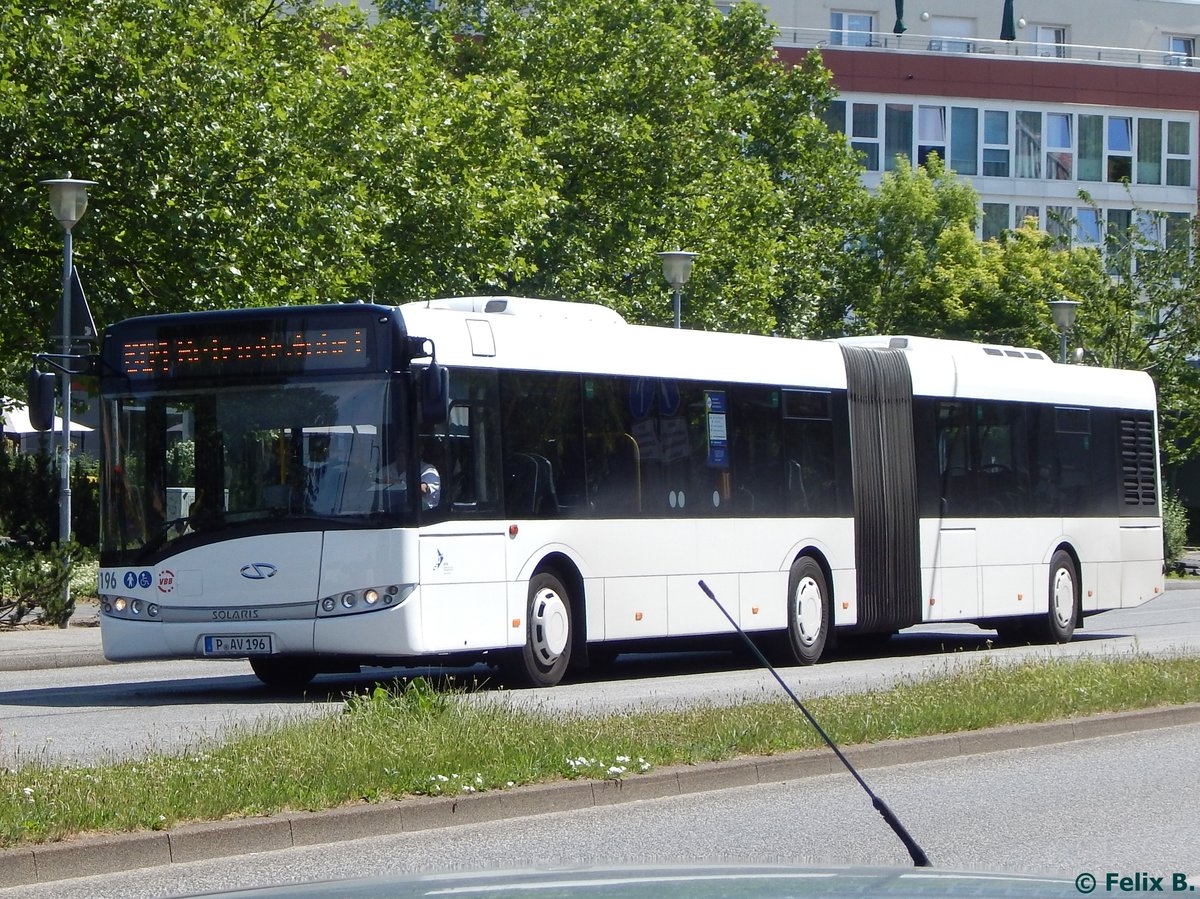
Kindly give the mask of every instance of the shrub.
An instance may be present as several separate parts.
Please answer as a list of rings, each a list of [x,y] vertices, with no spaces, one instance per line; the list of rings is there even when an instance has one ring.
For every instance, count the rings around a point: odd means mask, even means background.
[[[1175,495],[1164,491],[1162,497],[1162,506],[1164,549],[1164,560],[1168,569],[1172,569],[1181,558],[1185,550],[1188,526],[1187,510]]]
[[[64,626],[74,612],[74,597],[66,598],[65,589],[71,575],[72,567],[85,555],[78,543],[70,542],[64,547],[54,543],[47,551],[19,546],[9,541],[0,551],[0,626],[11,627],[21,623],[34,610],[40,611],[38,618],[41,623]]]

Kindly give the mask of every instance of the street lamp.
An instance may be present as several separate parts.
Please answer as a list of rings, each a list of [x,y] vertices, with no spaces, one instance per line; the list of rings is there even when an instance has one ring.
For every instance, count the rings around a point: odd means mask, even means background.
[[[95,186],[97,182],[72,178],[69,171],[65,178],[44,180],[38,183],[49,187],[51,211],[64,230],[64,255],[62,289],[62,322],[61,349],[64,363],[62,377],[62,418],[60,468],[60,547],[65,547],[71,536],[70,443],[71,408],[71,374],[68,362],[73,349],[73,332],[71,319],[72,305],[71,291],[73,267],[72,227],[83,217],[87,207],[87,187]],[[65,588],[65,602],[70,605],[69,582]]]
[[[1064,300],[1056,300],[1049,303],[1051,309],[1053,320],[1058,330],[1060,338],[1060,363],[1065,363],[1067,359],[1067,349],[1068,333],[1073,330],[1077,311],[1080,303],[1076,301]]]
[[[689,281],[694,258],[699,254],[692,252],[678,250],[658,253],[662,260],[664,277],[674,291],[674,327],[678,330],[681,326],[681,288]]]

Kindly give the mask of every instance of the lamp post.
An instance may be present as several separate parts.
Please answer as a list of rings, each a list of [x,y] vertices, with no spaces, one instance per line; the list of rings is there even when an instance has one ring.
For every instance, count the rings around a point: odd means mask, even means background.
[[[71,539],[70,443],[71,407],[71,374],[67,363],[73,349],[73,332],[71,319],[72,305],[71,289],[73,262],[72,228],[83,216],[87,207],[87,189],[98,182],[72,178],[69,171],[65,178],[45,180],[39,183],[49,188],[51,212],[64,229],[64,253],[62,291],[62,322],[61,349],[64,363],[62,377],[62,419],[60,460],[60,546],[64,546]],[[65,588],[65,602],[70,603],[69,582]]]
[[[1065,363],[1067,359],[1067,349],[1068,333],[1073,330],[1077,309],[1080,303],[1076,301],[1064,300],[1057,300],[1049,302],[1054,322],[1060,335],[1060,363]]]
[[[678,330],[681,326],[681,289],[689,281],[694,258],[699,254],[692,252],[678,250],[658,253],[662,260],[664,277],[673,290],[674,294],[674,328]]]

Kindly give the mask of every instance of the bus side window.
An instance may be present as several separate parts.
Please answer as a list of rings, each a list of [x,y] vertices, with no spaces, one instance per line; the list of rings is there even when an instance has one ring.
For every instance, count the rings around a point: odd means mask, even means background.
[[[583,406],[587,501],[589,514],[599,517],[624,517],[640,515],[642,511],[643,471],[643,442],[647,442],[645,455],[653,455],[655,448],[652,441],[639,441],[633,430],[636,426],[628,409],[629,379],[601,376],[588,376],[584,378]],[[656,434],[651,421],[648,426]],[[644,423],[640,430],[647,431]]]
[[[1092,439],[1091,410],[1083,408],[1054,407],[1055,439],[1059,468],[1061,508],[1062,515],[1085,514],[1089,503],[1089,494],[1095,490],[1091,453]]]
[[[782,391],[783,451],[787,461],[782,472],[786,489],[787,515],[817,515],[834,514],[837,507],[837,475],[832,416],[832,394],[826,390],[806,390],[786,389]]]
[[[1022,404],[982,401],[975,404],[975,420],[977,447],[975,471],[977,496],[981,514],[1023,514],[1027,511],[1030,488],[1028,442],[1024,437],[1026,430],[1025,410]]]
[[[503,448],[505,483],[505,509],[512,516],[550,517],[585,514],[584,491],[585,477],[580,379],[578,375],[560,375],[531,372],[504,372],[500,376],[502,414],[504,423]]]
[[[785,467],[783,455],[783,419],[780,388],[733,385],[731,389],[730,438],[734,510],[736,514],[748,516],[773,516],[783,514],[786,496],[779,488],[780,474],[786,472],[790,494],[799,489],[801,498],[805,493],[800,462],[792,458]]]

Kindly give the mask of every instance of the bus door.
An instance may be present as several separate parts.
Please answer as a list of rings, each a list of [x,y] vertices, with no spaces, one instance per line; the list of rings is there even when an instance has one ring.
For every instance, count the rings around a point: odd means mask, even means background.
[[[507,522],[501,520],[500,447],[496,405],[496,373],[456,369],[450,373],[450,411],[446,423],[422,428],[416,436],[416,450],[423,473],[432,467],[440,480],[436,504],[423,500],[420,510],[420,576],[424,598],[423,625],[427,640],[446,649],[468,650],[501,646],[510,642],[509,591],[507,581]],[[524,595],[518,617],[524,618]]]
[[[974,476],[970,415],[973,404],[961,401],[938,401],[935,405],[935,433],[940,491],[938,516],[929,592],[926,604],[929,619],[970,619],[981,613],[978,555],[978,532],[974,516],[977,509],[977,480]]]

